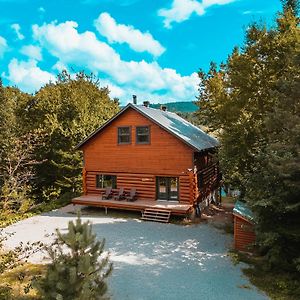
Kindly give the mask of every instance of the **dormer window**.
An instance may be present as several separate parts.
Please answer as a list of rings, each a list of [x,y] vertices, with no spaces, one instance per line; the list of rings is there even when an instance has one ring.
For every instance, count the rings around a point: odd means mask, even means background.
[[[139,144],[149,144],[150,142],[150,126],[139,126],[137,127],[136,128],[136,143]]]
[[[118,144],[130,144],[131,142],[131,127],[118,127]]]

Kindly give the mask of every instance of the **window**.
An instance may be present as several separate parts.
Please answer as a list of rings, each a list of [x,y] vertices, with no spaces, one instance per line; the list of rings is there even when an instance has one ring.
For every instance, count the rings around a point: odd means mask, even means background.
[[[115,175],[97,174],[96,177],[96,186],[97,188],[101,188],[112,187],[114,190],[116,187],[116,177]]]
[[[130,144],[131,142],[131,134],[130,129],[132,128],[128,127],[118,127],[118,144]]]
[[[139,126],[141,127],[136,127],[136,143],[139,144],[149,144],[150,142],[150,127],[148,126]]]

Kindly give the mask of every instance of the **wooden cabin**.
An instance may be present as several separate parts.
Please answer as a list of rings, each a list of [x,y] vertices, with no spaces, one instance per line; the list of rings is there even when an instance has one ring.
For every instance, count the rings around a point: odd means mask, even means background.
[[[234,222],[234,249],[244,252],[252,252],[253,250],[256,237],[254,229],[254,220],[253,215],[251,211],[244,202],[237,201],[233,210]]]
[[[184,215],[191,211],[195,204],[202,202],[212,196],[217,189],[220,177],[218,163],[215,159],[215,155],[218,145],[218,141],[176,114],[163,109],[150,108],[148,104],[138,105],[130,103],[112,118],[79,144],[76,148],[83,151],[83,195],[71,201],[76,204],[143,211],[147,208],[166,210],[173,214]],[[132,187],[137,189],[137,200],[133,202],[109,200],[104,200],[99,196],[107,187],[111,187],[116,191],[122,187],[128,192]]]

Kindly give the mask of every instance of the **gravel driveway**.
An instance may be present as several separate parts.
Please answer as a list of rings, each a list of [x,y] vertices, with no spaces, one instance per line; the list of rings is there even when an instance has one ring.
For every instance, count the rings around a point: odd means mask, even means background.
[[[195,300],[199,299],[208,300],[253,300],[268,299],[265,295],[252,286],[242,273],[241,268],[246,265],[241,264],[234,266],[226,254],[232,243],[232,237],[225,234],[208,224],[203,224],[184,226],[180,225],[143,222],[137,219],[129,219],[105,217],[92,215],[82,217],[83,221],[89,219],[93,224],[94,231],[100,239],[106,237],[106,247],[110,252],[111,259],[114,264],[114,270],[109,280],[109,286],[111,298],[117,300],[133,300],[146,299],[161,300],[175,299]],[[76,216],[60,211],[56,211],[26,219],[6,228],[5,232],[16,232],[6,243],[8,247],[13,247],[21,241],[26,242],[40,240],[44,242],[50,242],[53,238],[52,234],[56,228],[66,230],[68,221],[73,220]],[[37,254],[31,258],[31,262],[40,262],[43,258],[43,254]]]

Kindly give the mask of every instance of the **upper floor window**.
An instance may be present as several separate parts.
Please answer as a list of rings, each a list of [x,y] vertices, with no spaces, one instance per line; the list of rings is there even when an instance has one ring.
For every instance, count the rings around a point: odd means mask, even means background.
[[[130,127],[118,127],[118,144],[130,144],[131,142],[131,132]]]
[[[138,126],[140,127],[136,127],[136,143],[139,144],[149,144],[150,142],[150,126]]]
[[[101,188],[112,187],[114,190],[116,187],[116,176],[114,175],[101,174],[97,174],[96,177],[96,186],[97,188]]]

